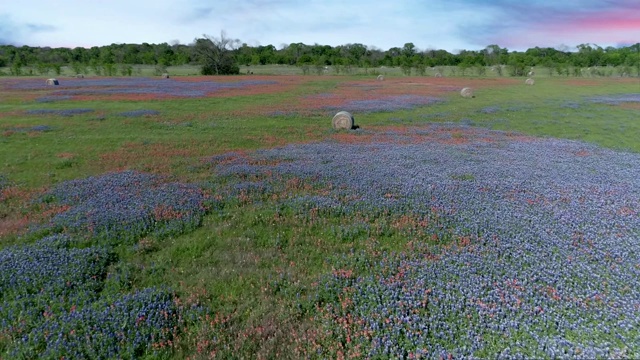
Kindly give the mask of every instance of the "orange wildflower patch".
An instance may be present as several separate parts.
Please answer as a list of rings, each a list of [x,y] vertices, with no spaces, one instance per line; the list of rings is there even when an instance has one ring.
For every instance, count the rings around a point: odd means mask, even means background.
[[[28,216],[7,216],[9,217],[0,218],[0,238],[11,235],[21,234],[27,227],[30,222]]]
[[[50,219],[54,216],[68,210],[69,206],[65,205],[45,204],[40,204],[34,209],[25,214],[17,209],[26,207],[29,202],[36,196],[42,192],[42,189],[28,190],[15,186],[5,188],[0,191],[0,201],[8,201],[10,208],[14,210],[6,216],[0,218],[0,238],[4,236],[21,234],[25,232],[31,224],[35,224],[42,223]]]
[[[76,154],[65,152],[61,153],[56,154],[56,157],[63,159],[71,159],[75,158]]]

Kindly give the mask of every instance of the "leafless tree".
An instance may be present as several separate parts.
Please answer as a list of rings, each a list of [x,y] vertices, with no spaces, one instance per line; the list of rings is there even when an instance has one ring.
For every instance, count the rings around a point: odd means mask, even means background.
[[[202,38],[195,39],[194,49],[197,59],[202,66],[202,74],[206,75],[239,74],[239,68],[235,60],[234,51],[240,46],[240,40],[230,38],[226,35],[225,31],[221,31],[220,36],[216,37],[204,34]]]

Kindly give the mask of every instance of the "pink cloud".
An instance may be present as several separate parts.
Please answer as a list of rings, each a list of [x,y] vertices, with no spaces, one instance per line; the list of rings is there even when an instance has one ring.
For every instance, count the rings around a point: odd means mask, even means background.
[[[507,47],[524,48],[539,46],[544,47],[562,44],[575,45],[583,43],[593,43],[603,46],[625,43],[635,43],[640,41],[640,14],[636,11],[627,12],[615,11],[577,14],[575,17],[559,16],[546,21],[542,20],[523,25],[518,28],[510,28],[508,36],[499,35],[493,42]]]
[[[637,31],[638,38],[640,35],[640,14],[636,13],[606,12],[601,14],[591,14],[587,17],[579,18],[569,23],[570,26],[575,28],[575,30],[580,31],[580,29],[591,30],[598,30],[611,32],[616,31]]]

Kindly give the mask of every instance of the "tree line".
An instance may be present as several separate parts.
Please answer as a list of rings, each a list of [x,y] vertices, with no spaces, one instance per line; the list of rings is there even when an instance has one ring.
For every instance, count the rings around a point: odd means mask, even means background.
[[[490,45],[481,50],[463,50],[456,53],[434,49],[420,50],[412,43],[406,43],[401,47],[395,47],[385,50],[357,43],[334,46],[314,44],[293,43],[277,48],[273,45],[251,46],[226,36],[223,31],[219,37],[205,35],[188,45],[176,43],[148,44],[115,44],[91,47],[61,48],[0,45],[0,68],[7,68],[0,74],[11,75],[45,74],[52,72],[60,74],[62,67],[69,67],[78,74],[90,71],[103,75],[132,75],[134,65],[155,65],[158,72],[165,71],[167,66],[200,65],[203,74],[230,74],[239,73],[239,65],[262,65],[275,64],[299,66],[304,73],[321,72],[330,65],[334,71],[348,73],[356,68],[400,67],[405,74],[425,75],[427,68],[442,67],[454,67],[462,75],[474,70],[479,75],[484,75],[487,67],[491,67],[501,75],[525,76],[530,68],[538,66],[546,68],[550,75],[580,75],[587,69],[594,75],[605,75],[603,68],[615,69],[616,74],[622,76],[640,76],[640,43],[624,47],[603,47],[593,44],[579,44],[576,52],[548,47],[543,48],[537,47],[521,51],[510,51],[497,45]]]

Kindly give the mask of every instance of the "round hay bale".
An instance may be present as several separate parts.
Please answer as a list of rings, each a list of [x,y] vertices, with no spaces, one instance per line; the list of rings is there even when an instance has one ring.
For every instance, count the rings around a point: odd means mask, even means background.
[[[530,71],[528,74],[529,77],[531,77],[535,75],[535,72],[534,71]]]
[[[436,72],[434,76],[438,78],[442,77],[442,74],[440,72]]]
[[[167,73],[163,73],[162,76],[162,78],[168,79],[169,78],[169,74]]]
[[[525,80],[525,84],[528,85],[534,85],[535,82],[534,79],[530,78],[528,78]]]
[[[47,85],[57,85],[55,86],[59,85],[59,81],[58,80],[54,78],[49,78],[51,79],[47,79],[46,82]]]
[[[468,87],[464,87],[460,92],[461,96],[465,98],[474,98],[475,96],[473,91],[474,90]]]
[[[84,78],[85,77],[84,74],[76,74],[76,76],[74,77],[79,78]]]
[[[377,80],[379,81],[383,81],[384,79],[384,75],[381,74],[377,76]]]
[[[352,129],[354,126],[354,118],[352,114],[346,111],[340,111],[333,117],[332,121],[332,125],[334,129]]]

